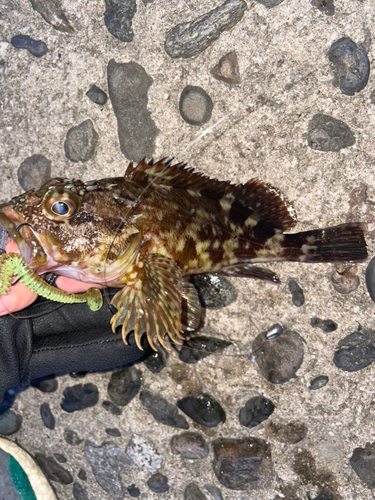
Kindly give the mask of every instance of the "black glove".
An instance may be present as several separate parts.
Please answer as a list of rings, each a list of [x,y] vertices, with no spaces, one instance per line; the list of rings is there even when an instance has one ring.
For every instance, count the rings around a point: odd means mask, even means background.
[[[108,370],[133,363],[141,359],[149,347],[144,335],[142,346],[146,351],[138,350],[132,334],[128,337],[129,346],[123,343],[120,332],[113,333],[110,326],[111,314],[105,296],[103,306],[98,312],[92,312],[86,304],[59,304],[39,297],[36,302],[27,308],[14,314],[0,317],[0,403],[2,402],[7,391],[20,386],[27,387],[33,379],[55,374],[55,375],[72,372]],[[110,299],[119,289],[108,289]],[[17,319],[17,316],[31,316],[27,319]],[[0,407],[0,412],[6,409]]]

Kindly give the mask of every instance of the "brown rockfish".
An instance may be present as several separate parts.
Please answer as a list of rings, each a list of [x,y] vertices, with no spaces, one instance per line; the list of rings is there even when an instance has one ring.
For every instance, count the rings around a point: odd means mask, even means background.
[[[200,306],[196,290],[186,277],[193,274],[216,272],[226,276],[258,278],[274,282],[280,281],[274,272],[254,264],[269,261],[328,262],[362,261],[368,257],[361,223],[350,223],[324,229],[290,234],[284,234],[296,224],[295,211],[278,189],[256,179],[237,185],[212,179],[188,169],[183,164],[171,165],[171,161],[162,160],[154,164],[144,160],[136,166],[130,163],[124,176],[88,182],[58,178],[49,181],[36,191],[31,190],[0,206],[0,223],[17,228],[9,233],[18,235],[16,240],[26,263],[40,275],[50,272],[87,282],[121,288],[111,301],[117,310],[112,319],[113,330],[121,325],[124,342],[132,329],[139,348],[142,334],[146,332],[148,341],[152,347],[154,333],[163,345],[166,334],[177,343],[183,337],[183,327],[192,330],[199,324]]]

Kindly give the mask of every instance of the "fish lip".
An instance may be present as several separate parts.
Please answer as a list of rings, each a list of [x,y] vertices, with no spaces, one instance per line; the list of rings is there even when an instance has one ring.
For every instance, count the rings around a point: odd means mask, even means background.
[[[28,241],[20,234],[18,228],[24,223],[14,218],[9,214],[9,216],[5,213],[6,209],[12,210],[11,206],[4,204],[0,206],[0,223],[5,229],[18,246],[21,254],[27,264],[32,267],[35,268],[45,264],[48,259],[45,252],[34,233],[34,231],[31,225],[27,223],[28,229]],[[17,212],[12,211],[17,215]]]

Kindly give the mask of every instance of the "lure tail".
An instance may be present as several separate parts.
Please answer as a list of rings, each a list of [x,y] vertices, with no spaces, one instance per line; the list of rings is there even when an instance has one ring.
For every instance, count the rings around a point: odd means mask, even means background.
[[[324,229],[314,230],[292,234],[284,234],[285,238],[281,244],[284,249],[285,260],[305,262],[309,263],[320,262],[331,262],[364,261],[368,256],[366,245],[363,232],[363,227],[361,223],[348,223]]]

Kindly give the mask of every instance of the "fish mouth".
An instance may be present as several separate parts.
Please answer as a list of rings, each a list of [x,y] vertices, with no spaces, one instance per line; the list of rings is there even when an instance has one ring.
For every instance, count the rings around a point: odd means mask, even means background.
[[[36,268],[41,266],[47,262],[47,256],[37,238],[35,235],[31,225],[18,220],[19,218],[17,213],[7,205],[0,205],[0,223],[5,229],[18,246],[21,254],[27,264],[32,268]],[[22,236],[19,231],[22,227],[25,237]],[[7,215],[5,212],[12,212]]]

